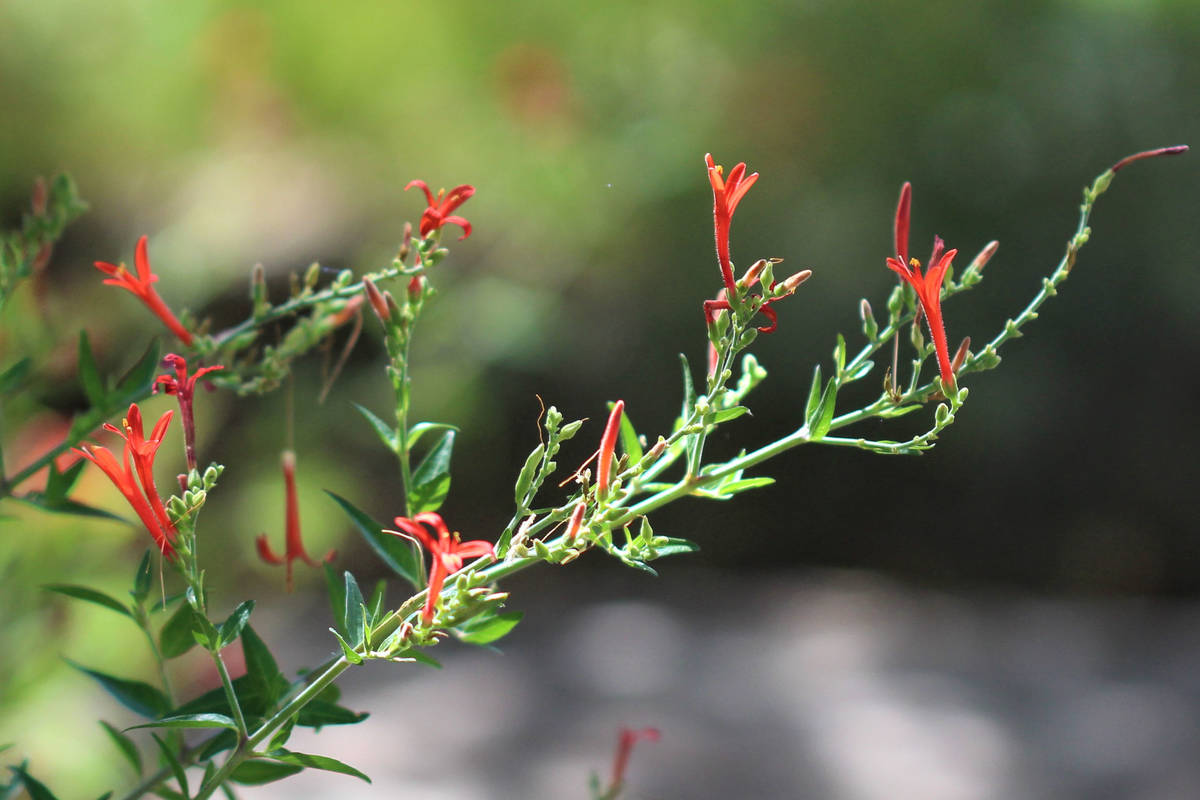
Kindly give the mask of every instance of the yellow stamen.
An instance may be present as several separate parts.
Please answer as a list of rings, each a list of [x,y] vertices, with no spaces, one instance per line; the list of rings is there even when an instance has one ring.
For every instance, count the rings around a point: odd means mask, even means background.
[[[921,265],[920,261],[914,257],[910,259],[910,266],[914,268],[919,269]]]

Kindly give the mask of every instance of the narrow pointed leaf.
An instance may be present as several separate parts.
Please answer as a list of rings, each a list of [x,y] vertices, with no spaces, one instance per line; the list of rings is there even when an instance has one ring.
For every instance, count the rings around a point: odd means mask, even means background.
[[[94,358],[86,330],[81,330],[78,345],[78,373],[86,397],[93,408],[108,408],[108,392],[101,377]]]
[[[135,364],[118,380],[112,401],[119,407],[142,398],[146,389],[151,384],[160,367],[159,346],[157,339],[152,339],[143,353]]]
[[[360,771],[344,763],[330,757],[292,752],[284,749],[278,749],[265,753],[265,756],[277,761],[306,768],[313,768],[353,776],[370,783],[370,778]]]
[[[353,648],[360,646],[363,642],[364,607],[363,598],[356,580],[350,571],[346,571],[344,575],[345,593],[345,609],[346,635]]]
[[[355,648],[335,629],[331,627],[329,629],[336,637],[343,651],[345,658],[351,663],[357,665],[363,663],[363,656],[356,652]]]
[[[254,600],[246,600],[239,605],[221,625],[219,629],[220,647],[225,647],[237,640],[248,621],[254,606]]]
[[[341,632],[346,632],[346,624],[345,583],[343,578],[330,563],[323,564],[326,580],[327,590],[333,615],[335,629]]]
[[[398,448],[398,438],[397,431],[390,426],[368,409],[357,403],[353,403],[354,406],[365,419],[369,422],[381,440],[391,452],[395,452]]]
[[[119,678],[94,670],[89,669],[66,658],[67,663],[95,680],[119,702],[134,712],[149,718],[157,718],[168,712],[171,704],[160,690],[146,683]]]
[[[189,651],[197,642],[193,633],[195,612],[188,603],[181,603],[175,611],[164,624],[159,634],[159,647],[164,658],[169,659],[180,656]]]
[[[748,408],[740,405],[719,411],[712,415],[710,422],[712,424],[720,424],[740,417],[750,412]]]
[[[230,776],[230,780],[236,783],[244,785],[263,785],[289,777],[303,770],[303,767],[279,762],[255,759],[246,761],[239,765]]]
[[[32,365],[32,359],[27,357],[18,361],[4,371],[0,376],[0,395],[7,395],[22,387]]]
[[[485,645],[498,640],[508,634],[522,620],[523,612],[516,611],[497,615],[477,623],[466,625],[463,629],[458,638],[462,641],[472,644]]]
[[[438,430],[452,431],[458,433],[459,427],[446,423],[422,422],[410,427],[408,434],[408,446],[410,450],[415,447],[418,442],[425,433]]]
[[[700,549],[699,545],[688,540],[679,538],[666,537],[666,543],[654,547],[656,557],[661,557],[679,554],[698,552]]]
[[[319,700],[313,700],[301,709],[297,717],[297,724],[301,726],[318,728],[327,725],[355,724],[363,721],[370,715],[366,712],[355,712],[341,706]]]
[[[686,422],[690,417],[696,401],[696,395],[689,363],[685,355],[681,353],[679,355],[681,363],[683,382],[683,397],[680,418],[681,422]]]
[[[814,369],[813,377],[810,388],[805,410],[805,421],[812,419],[819,405],[823,383],[820,364],[818,364]]]
[[[44,496],[47,506],[53,506],[67,502],[69,492],[81,474],[87,462],[81,459],[64,471],[60,473],[55,462],[51,460]]]
[[[809,422],[811,441],[818,441],[824,437],[830,429],[834,414],[838,386],[835,378],[831,377],[822,395],[817,414]]]
[[[275,704],[288,688],[288,681],[279,668],[268,647],[248,623],[242,631],[241,641],[246,669],[245,679],[248,693],[260,700],[264,709]]]
[[[423,573],[420,557],[415,545],[411,542],[401,537],[383,533],[383,526],[345,499],[334,493],[326,491],[330,497],[339,504],[371,547],[388,567],[418,590],[424,588]]]
[[[176,779],[180,790],[186,799],[190,794],[185,771],[173,749],[156,734],[151,733],[151,736],[158,745],[165,761]]]
[[[624,412],[619,423],[619,432],[622,450],[628,455],[630,464],[637,464],[643,458],[644,452],[634,426],[630,419],[628,412]],[[610,412],[611,406],[616,404],[610,404]]]
[[[236,722],[228,716],[212,713],[202,713],[167,717],[147,723],[131,726],[125,730],[148,728],[224,728],[237,731]]]
[[[91,517],[122,522],[133,525],[131,521],[117,514],[70,500],[60,500],[52,502],[42,492],[30,491],[14,499],[48,512],[62,514]]]
[[[132,618],[132,614],[128,607],[119,601],[100,591],[81,586],[64,584],[49,584],[41,586],[43,589],[104,607]]]
[[[28,794],[31,800],[57,800],[56,796],[44,784],[30,776],[23,766],[9,768],[20,778],[22,785]]]
[[[451,481],[450,464],[456,435],[455,431],[446,431],[426,455],[413,473],[410,497],[410,503],[413,514],[436,511],[440,508],[448,493]]]
[[[534,479],[545,452],[545,444],[540,444],[530,452],[519,474],[514,487],[514,497],[516,505],[520,508],[525,508],[530,499],[529,495]]]
[[[120,752],[129,762],[137,775],[141,776],[143,769],[141,754],[136,744],[126,735],[107,722],[100,721],[100,724],[104,729]]]
[[[152,584],[151,550],[147,549],[135,573],[135,581],[132,593],[136,601],[139,603],[143,602],[148,595]]]

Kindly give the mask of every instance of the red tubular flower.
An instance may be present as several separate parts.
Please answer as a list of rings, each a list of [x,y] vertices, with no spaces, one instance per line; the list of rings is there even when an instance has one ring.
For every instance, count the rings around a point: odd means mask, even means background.
[[[597,471],[596,494],[597,498],[601,498],[606,494],[609,484],[616,443],[624,407],[624,400],[618,400],[612,409],[602,436],[597,463]]]
[[[714,227],[717,254],[725,287],[731,297],[736,297],[736,291],[729,243],[731,220],[738,204],[758,178],[758,173],[745,176],[746,166],[744,162],[736,165],[730,172],[727,178],[723,177],[723,167],[715,164],[712,154],[706,154],[705,158],[714,201]]]
[[[906,182],[902,188],[894,223],[894,242],[897,255],[886,259],[887,266],[895,272],[914,289],[928,324],[934,343],[943,386],[950,392],[955,389],[955,378],[948,351],[947,337],[940,306],[942,284],[946,272],[957,252],[956,248],[945,252],[943,240],[935,235],[932,254],[923,275],[919,260],[908,257],[908,248],[911,200],[911,184]]]
[[[609,790],[610,794],[622,786],[630,757],[635,744],[640,740],[653,741],[660,741],[661,735],[657,728],[649,727],[635,730],[622,726],[619,731],[618,745],[614,760]]]
[[[181,356],[174,354],[167,354],[163,360],[164,364],[174,369],[175,375],[160,375],[155,378],[152,390],[156,392],[161,385],[166,394],[176,396],[179,403],[184,431],[188,470],[196,469],[194,408],[193,403],[195,385],[198,379],[208,373],[225,368],[220,365],[202,367],[188,377],[186,360]]]
[[[586,501],[580,500],[575,507],[569,520],[565,536],[565,541],[567,545],[572,545],[581,528],[586,509]]]
[[[496,558],[492,544],[482,540],[462,541],[458,532],[451,534],[441,515],[433,512],[418,513],[412,518],[396,517],[393,523],[406,534],[417,539],[430,553],[432,558],[426,603],[421,616],[426,625],[432,624],[438,600],[447,576],[463,568],[463,559],[485,556]],[[436,537],[429,533],[425,526],[432,528],[437,533]]]
[[[405,191],[415,186],[425,193],[428,207],[422,214],[419,226],[419,231],[422,238],[428,237],[434,230],[439,230],[447,223],[458,225],[464,232],[460,240],[468,237],[471,232],[471,225],[467,220],[452,213],[475,193],[475,187],[468,185],[460,185],[449,191],[440,190],[436,198],[425,182],[420,180],[413,180],[405,187]]]
[[[109,424],[104,425],[104,429],[118,434],[125,443],[121,462],[104,446],[82,447],[74,450],[99,467],[127,500],[163,554],[170,559],[176,556],[172,541],[176,534],[176,529],[170,521],[155,485],[153,474],[153,461],[173,415],[173,411],[166,411],[153,428],[149,438],[145,438],[140,410],[136,404],[131,404],[121,429]]]
[[[286,500],[285,513],[285,554],[281,557],[272,551],[266,534],[261,534],[256,540],[257,553],[263,561],[275,565],[286,564],[286,589],[289,593],[293,587],[293,562],[298,558],[311,567],[318,567],[321,562],[314,561],[307,553],[303,545],[301,534],[298,499],[295,476],[295,454],[290,451],[284,451],[281,460],[285,483]],[[336,555],[336,550],[330,550],[321,561],[330,562]]]
[[[147,252],[147,237],[143,235],[138,241],[135,251],[136,278],[131,274],[123,264],[117,265],[100,261],[94,262],[97,269],[110,276],[102,283],[123,288],[137,296],[187,347],[192,344],[193,338],[167,306],[152,285],[159,277],[152,273]]]

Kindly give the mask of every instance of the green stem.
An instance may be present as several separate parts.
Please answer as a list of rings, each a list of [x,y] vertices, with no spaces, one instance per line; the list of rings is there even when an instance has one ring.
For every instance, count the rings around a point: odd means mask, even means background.
[[[231,709],[238,728],[239,737],[244,738],[248,736],[248,731],[244,716],[237,697],[229,674],[223,658],[218,650],[209,650],[219,673],[226,697]]]

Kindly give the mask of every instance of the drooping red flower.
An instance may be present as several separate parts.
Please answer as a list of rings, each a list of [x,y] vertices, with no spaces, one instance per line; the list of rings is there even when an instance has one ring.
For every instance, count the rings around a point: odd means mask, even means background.
[[[194,408],[193,403],[195,386],[198,379],[208,373],[223,369],[222,365],[202,367],[189,377],[186,360],[181,356],[172,353],[165,356],[162,362],[174,370],[174,375],[165,374],[157,376],[154,381],[153,391],[157,392],[161,386],[166,394],[176,396],[180,407],[182,423],[184,430],[187,461],[189,470],[196,469]]]
[[[622,726],[619,731],[617,748],[614,760],[608,796],[617,791],[623,784],[630,756],[634,747],[639,740],[658,742],[662,735],[657,728],[650,727],[639,729],[632,729]]]
[[[624,400],[618,400],[614,405],[609,417],[601,439],[597,465],[596,497],[601,499],[606,494],[609,484],[616,443],[624,407]]]
[[[471,225],[465,218],[451,214],[475,193],[475,187],[468,185],[460,185],[449,191],[440,190],[436,198],[425,182],[420,180],[413,180],[405,187],[405,191],[415,186],[425,193],[428,207],[422,214],[419,225],[419,231],[422,238],[428,237],[433,231],[441,229],[447,223],[458,225],[464,232],[460,240],[468,237],[471,232]]]
[[[911,202],[911,184],[907,182],[903,185],[897,208],[894,224],[894,242],[897,256],[886,258],[887,266],[895,272],[914,289],[932,335],[943,385],[949,391],[953,391],[956,384],[948,350],[947,338],[940,305],[942,284],[947,270],[957,252],[956,248],[946,251],[943,240],[935,235],[933,250],[924,274],[919,260],[909,258],[908,249]]]
[[[125,442],[121,462],[104,446],[84,446],[75,450],[100,468],[121,492],[165,556],[172,559],[176,554],[172,542],[177,532],[170,520],[154,483],[153,462],[174,413],[169,410],[162,415],[148,438],[144,434],[143,423],[139,407],[131,403],[121,429],[106,423],[104,429],[119,435]]]
[[[714,228],[717,254],[723,280],[727,293],[731,296],[736,295],[735,282],[730,254],[730,228],[733,214],[741,200],[758,178],[758,173],[745,176],[746,166],[744,162],[738,164],[732,169],[727,177],[723,177],[723,167],[715,164],[712,154],[706,154],[705,158],[709,179],[713,190],[714,208]]]
[[[152,273],[147,252],[147,237],[143,235],[138,241],[135,250],[136,277],[129,272],[123,263],[118,265],[100,261],[94,262],[97,269],[110,276],[102,283],[120,287],[129,291],[139,298],[185,345],[190,346],[193,340],[192,334],[188,332],[158,294],[152,284],[158,280],[158,276]]]
[[[482,540],[461,541],[459,533],[451,533],[439,513],[432,512],[417,513],[413,518],[395,517],[394,524],[406,534],[416,539],[429,551],[432,561],[429,575],[428,592],[422,615],[425,624],[431,624],[434,618],[438,600],[447,576],[463,568],[463,559],[487,556],[495,557],[493,544]],[[429,534],[425,526],[432,528],[437,536]]]
[[[286,589],[289,593],[293,587],[293,562],[298,559],[311,567],[318,567],[321,562],[314,561],[307,553],[303,545],[301,534],[298,498],[295,476],[295,454],[290,451],[284,451],[281,460],[285,483],[285,553],[282,557],[274,553],[265,533],[257,537],[256,546],[258,554],[263,561],[275,565],[286,565]],[[336,555],[336,550],[331,550],[323,557],[322,562],[331,561]]]

